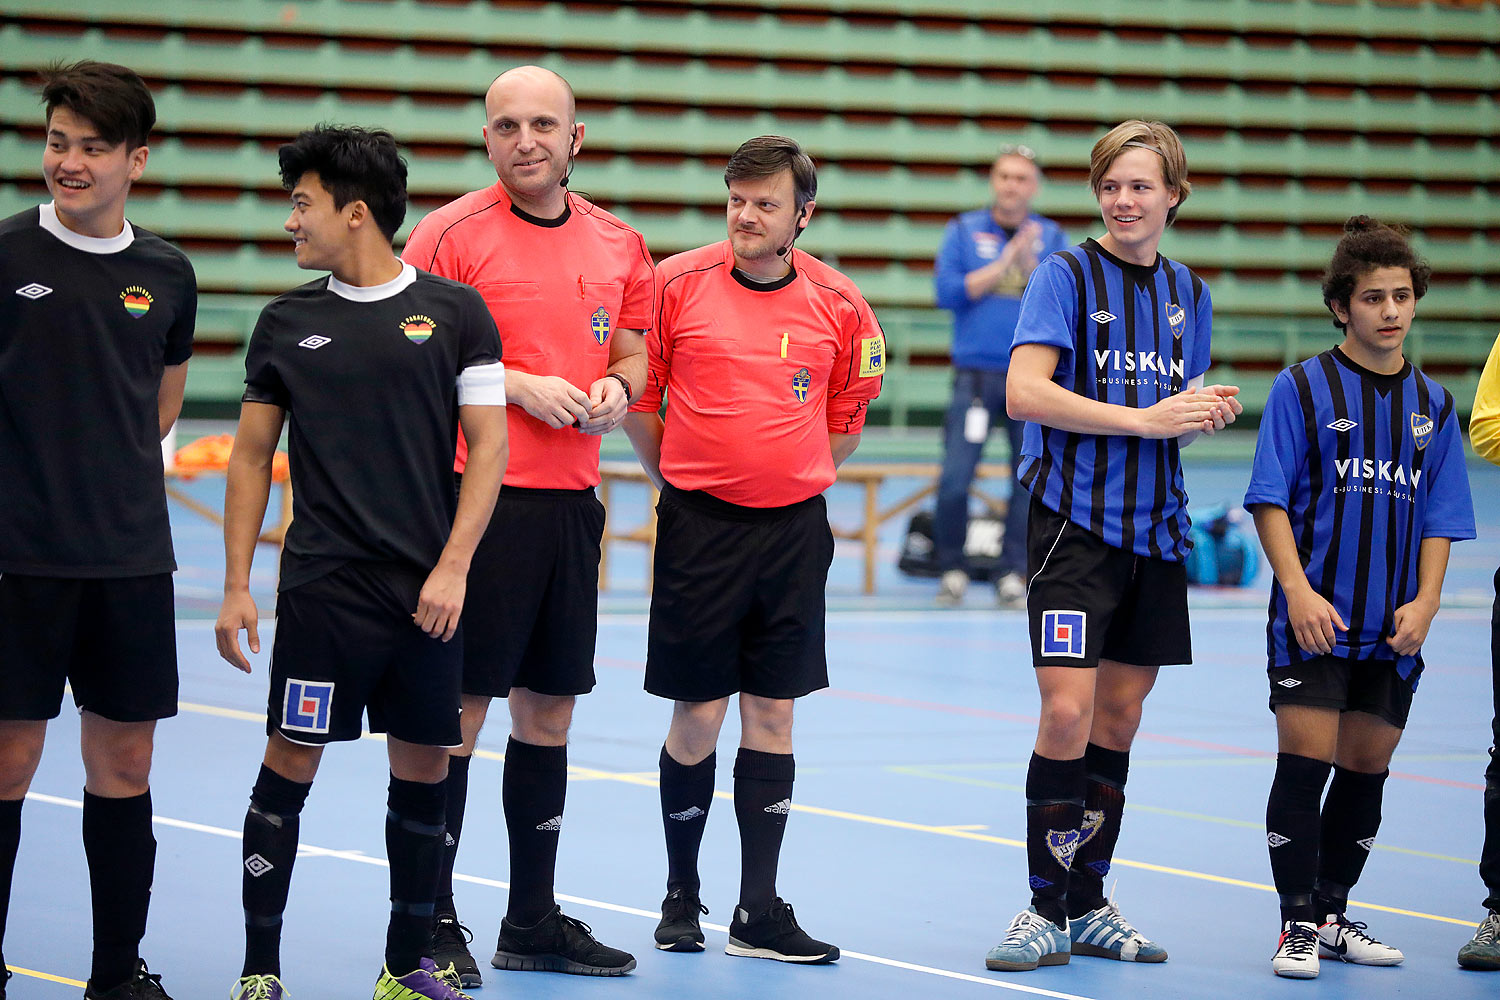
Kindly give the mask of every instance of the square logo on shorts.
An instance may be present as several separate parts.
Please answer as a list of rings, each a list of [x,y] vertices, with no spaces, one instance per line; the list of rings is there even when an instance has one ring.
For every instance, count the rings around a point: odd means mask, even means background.
[[[282,728],[293,731],[325,735],[329,733],[331,706],[335,685],[331,682],[320,682],[289,679],[286,683]]]
[[[1050,610],[1043,613],[1041,655],[1083,658],[1085,654],[1086,612],[1073,610]]]

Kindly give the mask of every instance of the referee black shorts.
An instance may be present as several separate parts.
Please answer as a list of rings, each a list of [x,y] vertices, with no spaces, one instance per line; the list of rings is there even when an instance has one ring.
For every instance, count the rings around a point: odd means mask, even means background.
[[[1268,668],[1270,687],[1269,708],[1274,713],[1279,705],[1292,704],[1332,708],[1342,712],[1357,711],[1377,716],[1398,729],[1406,728],[1414,693],[1413,685],[1399,676],[1394,659],[1353,659],[1328,655],[1319,655],[1295,664]],[[1423,667],[1419,659],[1416,677]]]
[[[1032,498],[1028,526],[1028,608],[1034,666],[1096,667],[1101,658],[1144,667],[1192,662],[1188,614],[1185,564],[1146,557],[1113,546]]]
[[[0,576],[0,720],[46,721],[59,716],[66,684],[71,684],[77,708],[117,722],[145,722],[171,717],[177,714],[178,680],[173,583],[171,573],[122,578],[55,578],[6,573]]]
[[[825,587],[833,553],[833,539],[822,494],[782,508],[750,508],[728,503],[701,491],[681,491],[667,483],[658,504],[658,532],[648,638],[645,690],[661,697],[690,702],[714,701],[741,692],[768,698],[792,699],[828,686],[825,640]]]
[[[412,744],[452,748],[462,744],[459,720],[463,627],[446,643],[423,632],[412,619],[427,573],[396,563],[351,561],[326,574],[278,594],[268,707],[267,733],[278,732],[290,742],[316,746],[359,739],[366,710],[370,729]]]
[[[472,559],[466,598],[463,693],[505,698],[514,686],[557,697],[584,694],[593,689],[600,560],[605,511],[592,488],[575,490],[534,489],[504,486],[490,523]]]

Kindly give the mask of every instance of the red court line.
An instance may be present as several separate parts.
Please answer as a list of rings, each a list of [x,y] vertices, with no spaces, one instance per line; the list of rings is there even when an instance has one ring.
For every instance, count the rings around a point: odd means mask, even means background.
[[[1008,722],[1037,725],[1037,717],[968,706],[959,706],[877,694],[828,688],[815,693],[848,700]],[[1274,758],[1275,752],[1153,733],[1139,732],[1136,739],[1233,755],[1260,758]],[[1439,778],[1424,775],[1391,771],[1389,777],[1415,782],[1467,790],[1484,791],[1485,785]]]

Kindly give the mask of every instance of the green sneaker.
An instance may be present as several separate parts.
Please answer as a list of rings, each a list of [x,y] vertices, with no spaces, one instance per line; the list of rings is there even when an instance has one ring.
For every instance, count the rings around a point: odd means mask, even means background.
[[[1492,971],[1500,971],[1500,911],[1490,911],[1485,919],[1479,926],[1473,938],[1458,951],[1458,964],[1465,969]]]
[[[425,966],[400,977],[394,977],[385,966],[375,986],[373,1000],[474,1000],[470,996],[451,986],[432,971]]]
[[[290,995],[276,975],[253,975],[239,979],[230,989],[230,1000],[290,1000]]]

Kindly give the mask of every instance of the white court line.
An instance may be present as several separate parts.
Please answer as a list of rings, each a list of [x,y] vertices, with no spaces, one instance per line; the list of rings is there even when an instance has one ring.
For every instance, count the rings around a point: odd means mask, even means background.
[[[861,953],[840,950],[842,958],[928,975],[1060,1000],[1094,1000],[1088,997],[1049,990]],[[299,844],[298,857],[325,857],[385,868],[389,867],[387,860],[358,852]],[[656,920],[660,918],[659,912],[556,892],[556,899],[573,904]],[[241,831],[153,815],[153,822],[162,826],[242,841]],[[82,810],[83,801],[28,791],[26,798],[33,801]],[[509,889],[508,882],[454,872],[453,878],[458,881],[499,889]],[[703,928],[727,934],[728,926],[704,922]]]

